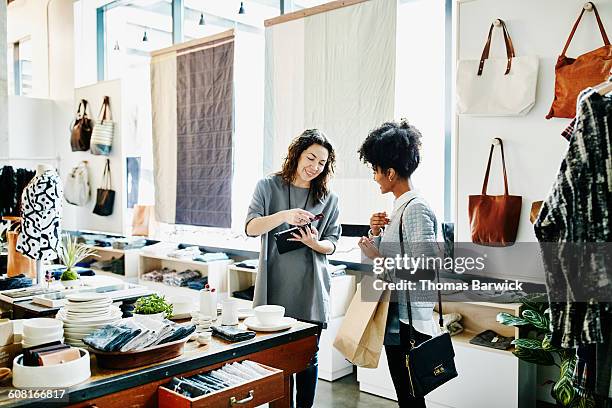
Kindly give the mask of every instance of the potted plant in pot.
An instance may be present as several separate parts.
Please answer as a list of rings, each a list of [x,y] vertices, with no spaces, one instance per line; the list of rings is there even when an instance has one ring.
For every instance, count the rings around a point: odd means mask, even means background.
[[[77,237],[72,238],[69,234],[66,234],[62,245],[58,254],[61,261],[66,268],[66,270],[61,275],[60,280],[65,287],[73,287],[79,285],[79,275],[74,269],[77,264],[87,258],[92,256],[97,257],[96,251],[83,244],[77,242]]]
[[[519,326],[525,329],[526,337],[517,339],[512,342],[515,346],[513,354],[522,360],[531,363],[548,366],[554,365],[559,367],[559,377],[556,381],[550,380],[545,383],[552,384],[551,395],[557,403],[557,407],[572,408],[595,408],[595,401],[592,395],[581,396],[573,386],[572,377],[576,362],[576,349],[566,349],[553,346],[550,342],[551,337],[548,304],[546,294],[536,294],[521,299],[522,306],[521,318],[507,313],[499,313],[496,318],[499,323],[509,326]]]
[[[160,320],[166,318],[171,318],[173,311],[173,305],[167,302],[164,296],[160,296],[156,294],[139,298],[135,304],[134,315],[137,319],[140,316],[147,316],[147,317]]]

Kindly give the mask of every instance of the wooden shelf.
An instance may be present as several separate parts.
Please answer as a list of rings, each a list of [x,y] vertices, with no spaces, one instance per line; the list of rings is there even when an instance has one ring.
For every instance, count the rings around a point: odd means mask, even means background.
[[[247,268],[243,267],[239,267],[234,265],[228,265],[228,270],[230,270],[249,273],[256,274],[258,273],[258,270],[256,269]]]
[[[210,262],[206,262],[196,261],[188,259],[175,258],[166,256],[156,255],[141,253],[141,258],[146,258],[172,262],[179,264],[183,264],[205,266],[207,267],[214,264],[229,264],[233,262],[231,259],[227,260],[219,260]]]
[[[116,249],[111,246],[112,247],[103,247],[85,244],[84,245],[85,247],[96,250],[97,251],[115,253],[119,255],[124,255],[126,250]]]

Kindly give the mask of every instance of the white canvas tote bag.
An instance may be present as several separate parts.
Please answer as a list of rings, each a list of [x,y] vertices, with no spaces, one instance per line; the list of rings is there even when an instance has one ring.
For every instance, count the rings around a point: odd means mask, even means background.
[[[82,161],[71,170],[65,183],[64,192],[64,196],[67,202],[74,205],[81,206],[86,205],[90,198],[90,188],[87,162]]]
[[[95,155],[103,155],[107,156],[110,155],[114,131],[114,122],[112,122],[109,98],[108,96],[104,96],[103,104],[101,108],[100,119],[96,120],[93,130],[91,140],[91,153]]]
[[[489,54],[494,24],[491,25],[486,43],[480,60],[460,60],[458,64],[456,89],[457,93],[457,114],[480,116],[518,116],[525,115],[531,110],[535,103],[539,62],[537,56],[528,56],[516,57],[513,44],[504,22],[498,19],[503,32],[507,55],[506,59],[489,58]]]

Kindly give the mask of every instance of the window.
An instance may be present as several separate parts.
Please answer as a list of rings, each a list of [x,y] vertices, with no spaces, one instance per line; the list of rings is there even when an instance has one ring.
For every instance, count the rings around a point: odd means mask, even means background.
[[[8,61],[10,61],[8,68],[8,90],[9,94],[25,96],[32,94],[32,49],[31,40],[27,38],[14,43],[8,47]]]

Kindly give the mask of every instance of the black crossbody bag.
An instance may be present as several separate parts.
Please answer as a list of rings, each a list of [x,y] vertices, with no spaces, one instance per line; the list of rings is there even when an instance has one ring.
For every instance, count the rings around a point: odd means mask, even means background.
[[[414,397],[422,397],[458,375],[456,369],[454,359],[455,354],[449,333],[445,332],[429,339],[417,345],[413,331],[411,306],[409,289],[407,292],[407,305],[409,321],[408,332],[409,345],[406,354],[405,362],[409,376],[408,380],[410,393]],[[400,217],[399,235],[400,241],[401,255],[404,259],[405,253],[403,230],[403,211]],[[439,322],[440,328],[444,329],[441,294],[438,289],[438,300]],[[439,284],[439,272],[436,268],[436,276]]]

